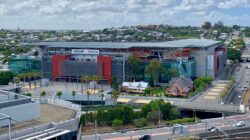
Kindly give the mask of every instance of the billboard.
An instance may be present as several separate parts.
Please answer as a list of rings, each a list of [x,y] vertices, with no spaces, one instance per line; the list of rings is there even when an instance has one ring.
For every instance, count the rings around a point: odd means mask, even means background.
[[[89,54],[98,55],[99,54],[99,50],[85,49],[72,49],[72,54]]]

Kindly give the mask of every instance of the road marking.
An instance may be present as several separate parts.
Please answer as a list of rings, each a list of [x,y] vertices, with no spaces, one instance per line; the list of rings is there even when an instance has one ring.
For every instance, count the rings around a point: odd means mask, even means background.
[[[209,91],[216,92],[220,92],[224,89],[212,89]]]
[[[139,103],[148,104],[152,101],[150,100],[139,99],[135,101],[135,103]]]
[[[130,101],[132,99],[124,98],[118,98],[117,101],[118,102],[126,103]]]
[[[219,93],[217,92],[208,92],[208,95],[219,95]]]
[[[217,87],[224,87],[228,84],[218,84],[218,83],[214,86]]]
[[[217,86],[212,88],[217,89],[224,89],[225,87],[218,86],[220,87]]]
[[[215,99],[217,97],[213,96],[204,96],[205,99]]]

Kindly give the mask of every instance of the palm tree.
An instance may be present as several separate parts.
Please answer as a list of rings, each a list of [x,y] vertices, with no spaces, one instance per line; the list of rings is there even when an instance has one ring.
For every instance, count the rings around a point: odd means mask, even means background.
[[[57,91],[56,94],[57,97],[58,95],[59,101],[61,96],[62,96],[62,92],[61,91]]]
[[[33,73],[32,72],[28,72],[27,74],[26,72],[26,77],[28,78],[29,82],[29,89],[31,89],[31,78],[33,77]]]
[[[104,94],[103,93],[99,96],[101,96],[102,103],[102,107],[104,104]]]
[[[111,96],[114,100],[115,98],[115,106],[117,103],[117,99],[119,96],[119,91],[114,89],[113,89],[111,93]]]
[[[87,85],[87,90],[91,89],[90,88],[89,85],[92,79],[92,76],[88,76],[86,77]]]
[[[86,92],[87,94],[88,105],[89,107],[89,101],[90,91],[87,90]]]
[[[72,93],[72,95],[75,101],[75,99],[76,91],[73,90]]]
[[[101,78],[101,76],[99,75],[97,75],[97,89],[99,93],[99,84],[98,83],[100,82]]]
[[[92,77],[92,81],[96,82],[94,83],[97,84],[98,80],[98,76],[97,75],[93,75]],[[94,84],[94,93],[95,95],[96,86]]]
[[[34,84],[36,90],[36,78],[40,77],[40,73],[36,72],[33,72],[32,75],[34,79]]]

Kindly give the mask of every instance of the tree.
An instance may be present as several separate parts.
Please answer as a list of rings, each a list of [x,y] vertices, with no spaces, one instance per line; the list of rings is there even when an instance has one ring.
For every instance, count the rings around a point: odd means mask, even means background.
[[[114,119],[112,122],[112,126],[118,128],[123,124],[123,121],[119,119]]]
[[[87,115],[83,114],[81,116],[81,122],[83,126],[86,126],[86,116]]]
[[[176,68],[169,68],[171,69],[167,69],[167,75],[169,75],[171,77],[176,77],[180,75],[178,69]]]
[[[13,80],[14,74],[12,72],[6,71],[8,72],[0,72],[0,85],[8,85],[8,84],[11,80],[12,78]]]
[[[123,106],[122,111],[122,118],[123,124],[128,124],[132,122],[133,120],[133,115],[134,117],[133,113],[134,114],[133,108],[130,106]]]
[[[47,93],[44,91],[43,90],[40,94],[40,97],[45,97]]]
[[[221,21],[216,22],[213,27],[213,28],[218,29],[220,29],[224,27],[223,22]]]
[[[155,126],[156,125],[158,121],[162,118],[162,115],[160,110],[154,110],[150,112],[149,112],[147,116],[147,119],[150,121],[154,122]]]
[[[75,101],[75,99],[76,91],[73,90],[72,93],[72,95]]]
[[[59,100],[62,95],[62,92],[61,91],[57,91],[56,94],[56,96],[58,96]]]
[[[136,80],[136,76],[137,74],[140,70],[140,59],[131,55],[131,56],[128,57],[128,71],[129,75],[133,75],[132,80]]]
[[[119,83],[116,77],[112,77],[111,86],[112,89],[119,90]]]
[[[212,77],[200,77],[196,79],[195,79],[193,83],[195,88],[198,88],[202,86],[200,85],[208,85],[213,81]]]
[[[203,29],[207,29],[207,30],[211,28],[212,27],[211,22],[207,21],[205,22],[204,23],[202,26]]]
[[[135,119],[134,122],[135,127],[139,128],[147,126],[147,120],[145,118],[141,118],[139,119]]]
[[[233,48],[228,48],[227,53],[228,60],[229,59],[235,61],[236,60],[240,60],[241,54],[241,52],[240,51]]]
[[[232,28],[236,30],[240,29],[240,26],[238,25],[233,25]]]
[[[102,105],[102,107],[105,103],[104,98],[105,96],[102,92],[100,96],[101,97]]]
[[[153,78],[154,84],[155,86],[155,83],[159,80],[159,76],[164,70],[164,69],[161,64],[160,61],[156,60],[158,59],[154,59],[149,63],[150,64],[146,66],[145,70],[145,74]]]
[[[111,96],[114,100],[115,98],[115,104],[117,104],[117,99],[119,96],[119,91],[115,89],[113,89],[111,93]]]
[[[169,112],[169,119],[171,120],[175,119],[180,115],[177,109],[175,108],[171,108]]]
[[[170,110],[174,107],[170,104],[172,103],[166,102],[168,103],[164,103],[161,107],[160,105],[160,111],[161,109],[163,119],[166,120],[170,118]]]
[[[12,81],[12,83],[16,85],[16,87],[18,87],[20,82],[20,78],[18,77],[14,77]]]
[[[27,74],[26,72],[26,77],[27,77],[29,81],[28,80],[29,84],[29,89],[31,89],[31,78],[33,77],[33,73],[29,72]]]
[[[144,91],[144,93],[147,97],[148,94],[150,97],[151,93],[151,89],[150,88],[146,88]]]

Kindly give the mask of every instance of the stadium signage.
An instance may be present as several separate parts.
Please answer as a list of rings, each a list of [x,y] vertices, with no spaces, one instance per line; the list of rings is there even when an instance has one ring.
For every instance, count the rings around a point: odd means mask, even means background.
[[[94,54],[98,55],[99,54],[99,50],[85,49],[72,49],[72,54]]]

